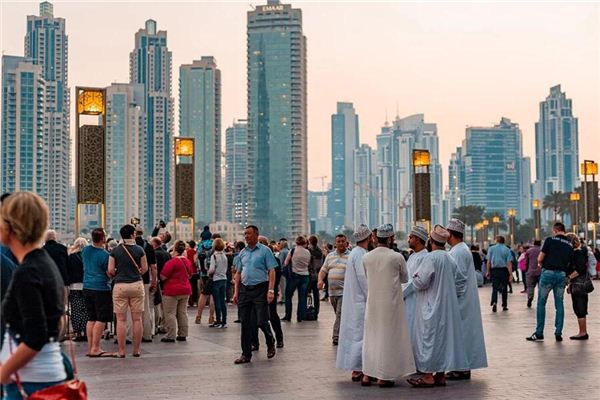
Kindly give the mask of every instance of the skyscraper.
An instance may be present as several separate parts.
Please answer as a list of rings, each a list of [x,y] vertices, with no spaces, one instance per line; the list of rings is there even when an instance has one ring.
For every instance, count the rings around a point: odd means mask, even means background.
[[[48,190],[46,199],[51,210],[50,217],[50,227],[63,235],[68,231],[69,211],[69,194],[71,174],[70,157],[71,153],[70,130],[70,90],[68,84],[68,39],[66,33],[66,24],[64,18],[53,17],[53,5],[48,2],[42,2],[39,9],[40,16],[27,16],[27,27],[25,39],[25,58],[42,67],[42,76],[45,81],[45,102],[46,112],[45,117],[44,152],[47,158],[48,182]]]
[[[142,146],[145,150],[141,161],[144,171],[144,208],[145,214],[141,216],[143,226],[148,230],[160,219],[169,220],[173,219],[172,206],[174,199],[172,161],[173,129],[172,125],[173,101],[171,95],[172,87],[171,80],[172,56],[167,47],[167,31],[157,31],[157,23],[153,20],[147,20],[144,29],[140,29],[135,35],[135,48],[130,54],[130,83],[142,84],[144,88],[144,108],[146,112],[145,130],[146,136]]]
[[[145,178],[145,170],[143,165],[145,136],[145,106],[144,87],[140,84],[123,84],[115,83],[106,88],[106,219],[107,223],[106,230],[112,237],[118,237],[120,228],[123,224],[128,223],[132,217],[139,217],[144,214],[145,194],[144,186]]]
[[[34,65],[23,57],[13,56],[2,56],[2,125],[1,132],[2,160],[1,193],[20,191],[34,191],[47,200],[48,179],[47,156],[45,149],[45,82],[42,75],[42,69],[40,65]]]
[[[195,196],[195,220],[203,224],[208,224],[222,219],[221,178],[221,74],[216,64],[214,57],[201,57],[201,60],[196,60],[191,64],[180,66],[179,90],[179,124],[180,136],[195,138],[195,180],[194,184]]]
[[[354,207],[355,165],[354,161],[355,151],[359,146],[359,121],[352,103],[337,102],[337,113],[331,116],[332,142],[332,187],[329,211],[334,231],[340,231],[345,227],[353,228],[355,224],[354,217]]]
[[[518,124],[512,122],[507,118],[502,118],[498,125],[491,127],[470,127],[466,129],[466,136],[461,149],[455,154],[460,154],[462,159],[454,164],[464,171],[458,171],[458,176],[464,180],[464,184],[459,183],[459,187],[464,187],[464,192],[460,196],[460,205],[475,205],[484,207],[487,213],[498,212],[507,218],[509,209],[517,209],[517,218],[521,219],[525,214],[522,189],[529,184],[523,180],[529,175],[529,171],[523,171],[529,163],[522,156],[522,135]]]
[[[233,122],[232,126],[226,129],[226,209],[227,213],[226,217],[227,221],[239,224],[245,227],[248,223],[248,216],[249,212],[248,207],[248,187],[249,183],[247,150],[248,146],[248,132],[246,120],[239,120]]]
[[[539,108],[540,112],[539,121],[535,124],[536,144],[536,174],[535,197],[541,199],[553,191],[570,192],[578,185],[578,119],[572,115],[572,100],[567,98],[565,93],[560,91],[562,86],[558,85],[550,88],[550,93],[546,100],[541,102]]]
[[[377,194],[375,181],[377,165],[376,153],[368,144],[362,144],[359,148],[354,151],[354,190],[352,199],[354,215],[352,219],[354,228],[360,224],[365,224],[372,227],[377,225]]]
[[[306,39],[302,31],[302,11],[275,0],[269,0],[267,5],[257,6],[255,10],[248,12],[247,20],[248,135],[250,220],[271,236],[302,234],[308,232],[307,201],[307,142],[306,119]]]

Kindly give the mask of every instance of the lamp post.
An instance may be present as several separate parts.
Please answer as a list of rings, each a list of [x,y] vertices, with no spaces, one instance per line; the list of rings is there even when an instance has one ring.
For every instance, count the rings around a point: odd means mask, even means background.
[[[475,242],[480,244],[480,248],[483,248],[483,244],[484,240],[483,241],[482,234],[483,224],[481,223],[477,223],[475,226],[476,234],[476,238]]]
[[[586,226],[585,237],[586,243],[588,239],[588,223],[591,222],[598,223],[598,184],[595,180],[595,177],[598,173],[598,164],[591,160],[585,160],[581,165],[581,173],[584,177],[583,193],[584,197],[584,225]],[[588,183],[588,176],[592,176],[592,181]],[[596,239],[594,234],[593,240],[594,244]]]
[[[498,225],[500,221],[500,220],[499,216],[493,216],[492,220],[493,224],[493,228],[494,238],[498,236],[499,234],[499,229]]]
[[[485,219],[482,222],[482,224],[484,228],[484,236],[483,243],[485,243],[487,241],[489,241],[488,232],[489,220]]]
[[[510,247],[514,246],[515,226],[515,219],[517,212],[515,211],[517,210],[512,208],[508,210],[509,220],[509,231]]]
[[[413,196],[414,200],[413,213],[413,218],[416,225],[421,225],[425,227],[429,230],[431,219],[431,194],[430,171],[430,154],[428,150],[414,149],[412,154],[413,176]]]
[[[175,215],[173,227],[174,227],[174,237],[177,238],[177,224],[178,220],[186,219],[191,221],[191,237],[193,241],[195,232],[194,221],[195,201],[194,196],[195,192],[194,188],[195,178],[195,162],[194,157],[195,143],[194,138],[175,137],[174,150],[175,174]],[[192,183],[190,188],[190,182]]]
[[[534,227],[535,235],[534,233],[535,240],[540,240],[541,238],[541,217],[540,200],[533,200],[532,203],[534,214]]]
[[[570,199],[572,203],[572,209],[573,211],[571,215],[573,220],[572,222],[573,228],[573,232],[577,234],[578,232],[578,227],[579,223],[578,218],[578,203],[580,199],[580,194],[577,192],[574,192],[570,193]]]

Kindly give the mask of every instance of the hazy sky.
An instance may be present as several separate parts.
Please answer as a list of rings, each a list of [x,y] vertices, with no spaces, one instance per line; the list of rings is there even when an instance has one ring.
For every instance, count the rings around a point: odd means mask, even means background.
[[[360,118],[360,141],[373,145],[387,114],[390,120],[399,112],[400,117],[423,112],[427,122],[438,123],[441,159],[445,175],[450,154],[463,140],[466,126],[489,126],[498,122],[503,115],[520,124],[524,139],[524,154],[532,157],[532,178],[535,178],[534,123],[538,118],[539,102],[548,95],[550,87],[559,83],[573,101],[574,113],[579,119],[580,158],[598,159],[600,140],[600,10],[598,3],[448,2],[324,2],[292,1],[293,5],[303,9],[303,27],[308,40],[308,139],[309,189],[321,190],[320,176],[331,176],[331,148],[330,117],[335,111],[337,101],[353,101]],[[128,82],[129,54],[134,45],[134,34],[150,18],[157,20],[159,29],[168,31],[168,46],[173,55],[173,97],[178,101],[178,67],[204,55],[214,55],[222,72],[222,110],[223,132],[233,119],[246,117],[246,13],[252,5],[266,4],[266,0],[253,2],[128,2],[54,1],[54,15],[66,18],[69,41],[69,83],[73,92],[75,86],[106,86],[113,82]],[[0,0],[1,22],[1,49],[3,54],[22,55],[27,14],[38,14],[38,2]],[[178,127],[178,107],[173,116]]]

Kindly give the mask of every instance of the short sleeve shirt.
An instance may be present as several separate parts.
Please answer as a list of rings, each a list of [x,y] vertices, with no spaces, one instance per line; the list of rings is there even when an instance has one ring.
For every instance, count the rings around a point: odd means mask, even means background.
[[[339,254],[335,249],[327,255],[323,264],[321,270],[328,274],[328,292],[329,296],[342,296],[343,294],[346,266],[350,251],[346,250],[343,254]]]
[[[491,264],[491,268],[507,268],[508,261],[512,261],[513,258],[510,249],[503,244],[498,243],[490,247],[488,251],[488,259]]]
[[[96,247],[89,245],[82,249],[81,253],[83,265],[83,288],[85,289],[101,291],[110,291],[111,289],[107,273],[109,254],[105,249]]]
[[[257,243],[254,248],[246,247],[238,254],[237,272],[241,272],[241,281],[244,286],[254,286],[268,281],[268,271],[277,267],[278,265],[272,252],[267,246]]]
[[[140,275],[138,267],[141,268],[141,258],[145,256],[145,253],[143,248],[137,245],[118,245],[109,256],[115,259],[116,274],[114,280],[115,283],[133,283],[142,280],[142,276]],[[135,265],[124,248],[125,246],[135,261]]]
[[[545,256],[541,267],[548,270],[567,271],[573,261],[574,250],[569,240],[563,235],[557,235],[555,236],[546,238],[543,244],[542,251]]]

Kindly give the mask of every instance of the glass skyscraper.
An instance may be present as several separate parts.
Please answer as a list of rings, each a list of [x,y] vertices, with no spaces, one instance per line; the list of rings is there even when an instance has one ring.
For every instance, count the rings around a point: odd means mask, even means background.
[[[248,218],[248,184],[249,184],[247,151],[248,145],[248,132],[247,121],[243,120],[233,121],[233,126],[226,129],[226,200],[226,217],[227,221],[238,224],[244,227],[249,223]]]
[[[278,1],[269,0],[267,5],[257,6],[255,10],[248,12],[247,21],[248,134],[250,221],[255,223],[270,236],[305,234],[308,230],[307,195],[306,71],[306,40],[302,30],[302,12]]]
[[[368,226],[373,227],[377,225],[377,194],[375,181],[377,166],[376,152],[367,144],[363,144],[354,151],[354,180],[353,184],[354,190],[352,199],[354,212],[353,219],[354,227],[364,223]]]
[[[106,207],[106,231],[113,237],[119,237],[119,230],[121,226],[129,222],[132,217],[140,217],[144,212],[144,193],[145,172],[142,161],[144,156],[145,124],[145,107],[144,87],[140,84],[123,84],[115,83],[106,88]]]
[[[2,56],[2,98],[1,157],[2,161],[1,188],[1,193],[20,191],[34,191],[47,200],[48,178],[47,154],[45,150],[45,82],[42,75],[42,69],[40,65],[35,65],[21,56]]]
[[[172,119],[173,107],[171,74],[172,66],[172,56],[167,47],[167,31],[157,31],[157,23],[153,20],[147,20],[144,29],[140,29],[135,35],[135,48],[130,54],[130,83],[144,85],[144,108],[146,112],[145,128],[146,136],[142,146],[144,153],[140,160],[144,168],[144,215],[139,216],[146,231],[150,230],[161,218],[168,221],[173,219],[172,206],[174,195],[172,155],[173,149],[173,134]]]
[[[560,91],[562,86],[558,85],[550,88],[550,93],[545,101],[540,102],[539,108],[540,112],[539,121],[535,124],[536,146],[536,177],[535,194],[536,198],[541,199],[553,191],[570,192],[578,185],[578,119],[572,115],[572,100],[567,98],[565,93]]]
[[[42,70],[42,76],[45,81],[45,102],[46,112],[45,116],[44,151],[47,159],[48,177],[48,190],[46,199],[50,210],[50,227],[60,233],[65,234],[69,229],[68,225],[69,217],[69,194],[71,174],[70,156],[71,152],[70,129],[70,90],[68,84],[68,42],[65,19],[53,16],[53,5],[48,2],[41,2],[40,7],[40,16],[27,16],[27,26],[25,40],[25,57],[36,65],[40,65]]]
[[[355,164],[354,163],[355,151],[359,146],[359,120],[352,103],[337,102],[337,113],[331,116],[332,142],[332,187],[330,203],[328,208],[334,231],[341,231],[345,227],[353,229],[357,221],[353,221],[354,217]]]
[[[204,225],[218,221],[222,219],[221,156],[221,73],[216,64],[214,57],[201,57],[201,60],[196,60],[191,64],[180,66],[179,85],[179,127],[180,137],[195,137],[195,220]]]

